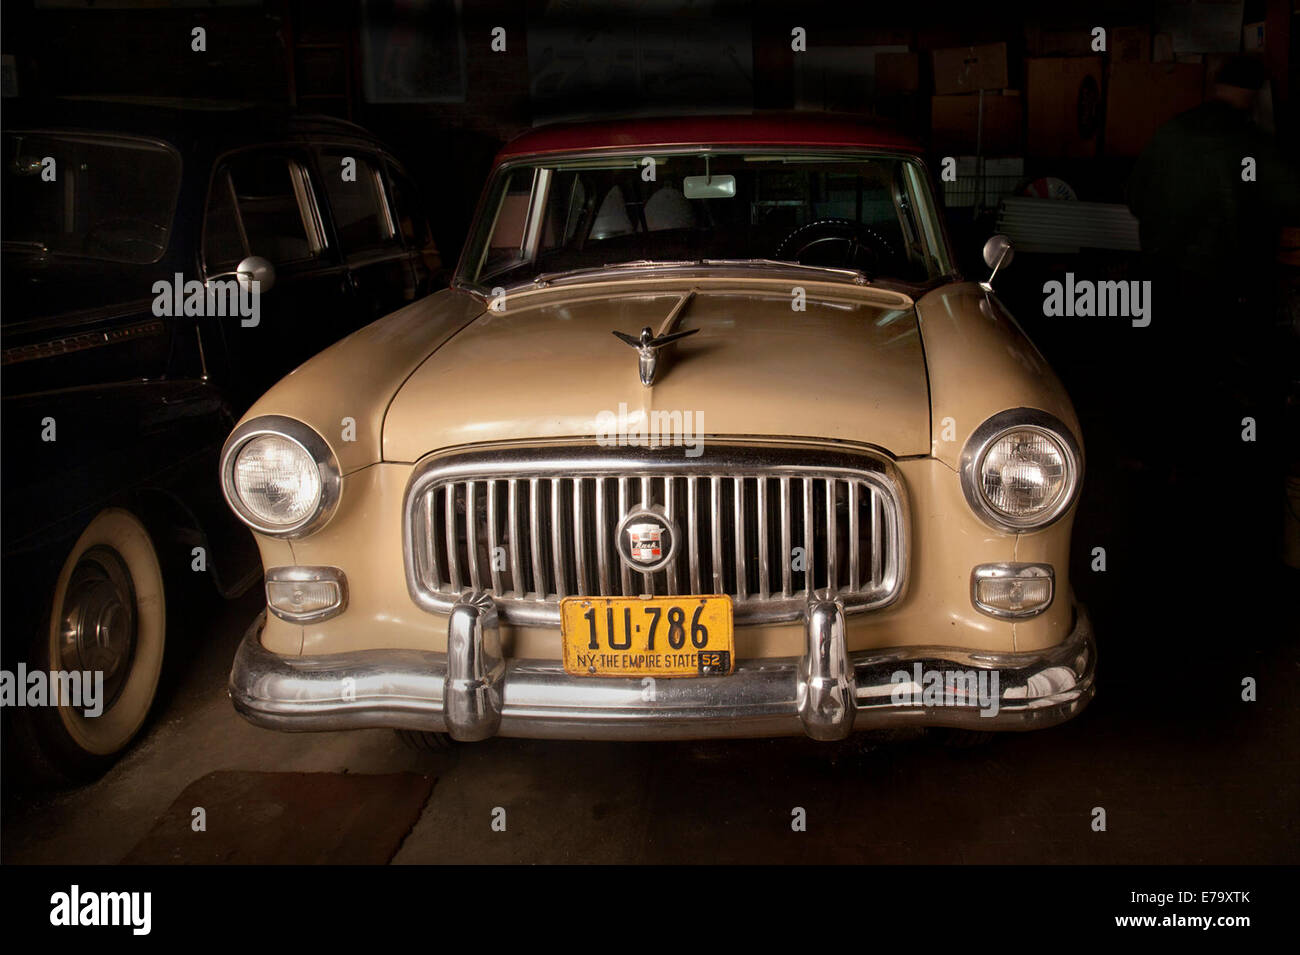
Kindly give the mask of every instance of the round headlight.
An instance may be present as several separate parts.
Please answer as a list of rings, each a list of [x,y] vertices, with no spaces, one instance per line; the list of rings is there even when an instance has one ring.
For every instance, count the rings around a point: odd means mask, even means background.
[[[1030,409],[1018,409],[994,416],[975,431],[962,454],[962,484],[969,503],[987,521],[1002,529],[1023,530],[1045,527],[1059,517],[1073,501],[1078,485],[1080,454],[1067,428],[1051,415]]]
[[[1065,489],[1066,481],[1065,453],[1057,441],[1044,432],[1033,430],[1016,430],[999,437],[989,448],[980,467],[981,491],[986,502],[1000,513],[1015,519],[1033,519],[1050,509]]]
[[[330,517],[338,498],[340,480],[337,464],[323,438],[301,422],[280,416],[263,416],[241,425],[227,441],[222,460],[222,487],[228,503],[240,518],[255,530],[273,536],[297,538],[313,532]]]
[[[234,489],[240,500],[259,520],[271,525],[292,526],[315,511],[320,502],[321,490],[320,472],[315,462],[303,447],[284,437],[276,435],[262,435],[249,440],[239,451],[234,462]]]

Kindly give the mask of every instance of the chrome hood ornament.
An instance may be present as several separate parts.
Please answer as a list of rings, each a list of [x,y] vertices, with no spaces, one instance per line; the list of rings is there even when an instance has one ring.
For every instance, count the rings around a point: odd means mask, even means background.
[[[642,330],[638,338],[616,330],[612,332],[617,338],[638,349],[640,382],[648,387],[654,383],[658,360],[658,352],[662,348],[699,331],[698,328],[663,335],[655,337],[651,328],[647,325]]]

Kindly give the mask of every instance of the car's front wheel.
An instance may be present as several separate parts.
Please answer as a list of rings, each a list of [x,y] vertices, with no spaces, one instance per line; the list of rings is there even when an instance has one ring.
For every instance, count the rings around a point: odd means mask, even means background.
[[[40,668],[50,679],[50,686],[61,683],[57,674],[80,673],[81,699],[60,699],[57,707],[47,690],[47,705],[15,710],[15,717],[22,717],[23,750],[37,778],[46,782],[81,782],[102,774],[131,742],[145,722],[158,692],[166,641],[166,601],[163,571],[153,538],[138,517],[123,508],[108,508],[96,515],[71,548],[56,579],[44,625],[35,633],[27,658],[29,672]]]

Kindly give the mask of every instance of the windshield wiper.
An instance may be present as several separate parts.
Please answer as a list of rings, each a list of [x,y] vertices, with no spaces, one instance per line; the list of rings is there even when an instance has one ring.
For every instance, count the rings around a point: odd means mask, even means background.
[[[755,267],[790,270],[806,270],[835,275],[850,280],[859,285],[869,284],[869,276],[860,270],[827,266],[821,266],[763,258],[738,259],[654,260],[645,259],[538,274],[532,279],[519,282],[513,287],[526,286],[543,287],[552,281],[619,271],[655,268],[697,268],[715,266],[738,267]]]
[[[765,258],[749,258],[745,259],[705,259],[700,261],[702,265],[748,266],[805,270],[836,274],[851,279],[857,284],[868,284],[870,276],[862,270],[840,267],[812,265],[803,263]]]
[[[701,260],[653,260],[643,259],[623,262],[606,264],[539,274],[532,279],[519,283],[540,286],[559,279],[617,270],[662,267],[688,267],[702,265]]]

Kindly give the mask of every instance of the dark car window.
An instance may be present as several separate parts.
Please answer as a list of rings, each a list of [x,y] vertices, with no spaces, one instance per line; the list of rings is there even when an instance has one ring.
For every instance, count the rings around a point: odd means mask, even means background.
[[[416,250],[423,250],[433,246],[433,241],[428,220],[420,203],[418,191],[403,172],[389,165],[388,169],[391,188],[392,205],[397,227],[409,249]]]
[[[352,151],[322,151],[322,172],[340,243],[345,254],[351,255],[397,246],[399,242],[396,227],[386,199],[382,171],[376,160]],[[353,159],[354,165],[345,165],[344,159]]]
[[[181,159],[174,150],[159,143],[127,137],[55,132],[17,132],[4,135],[3,160],[3,227],[6,250],[144,264],[158,261],[166,251],[181,175]]]
[[[234,156],[222,164],[214,177],[209,197],[204,242],[205,263],[209,274],[232,271],[245,255],[258,255],[280,264],[310,259],[321,254],[324,244],[316,218],[309,180],[304,166],[291,157],[275,153],[251,152]]]

